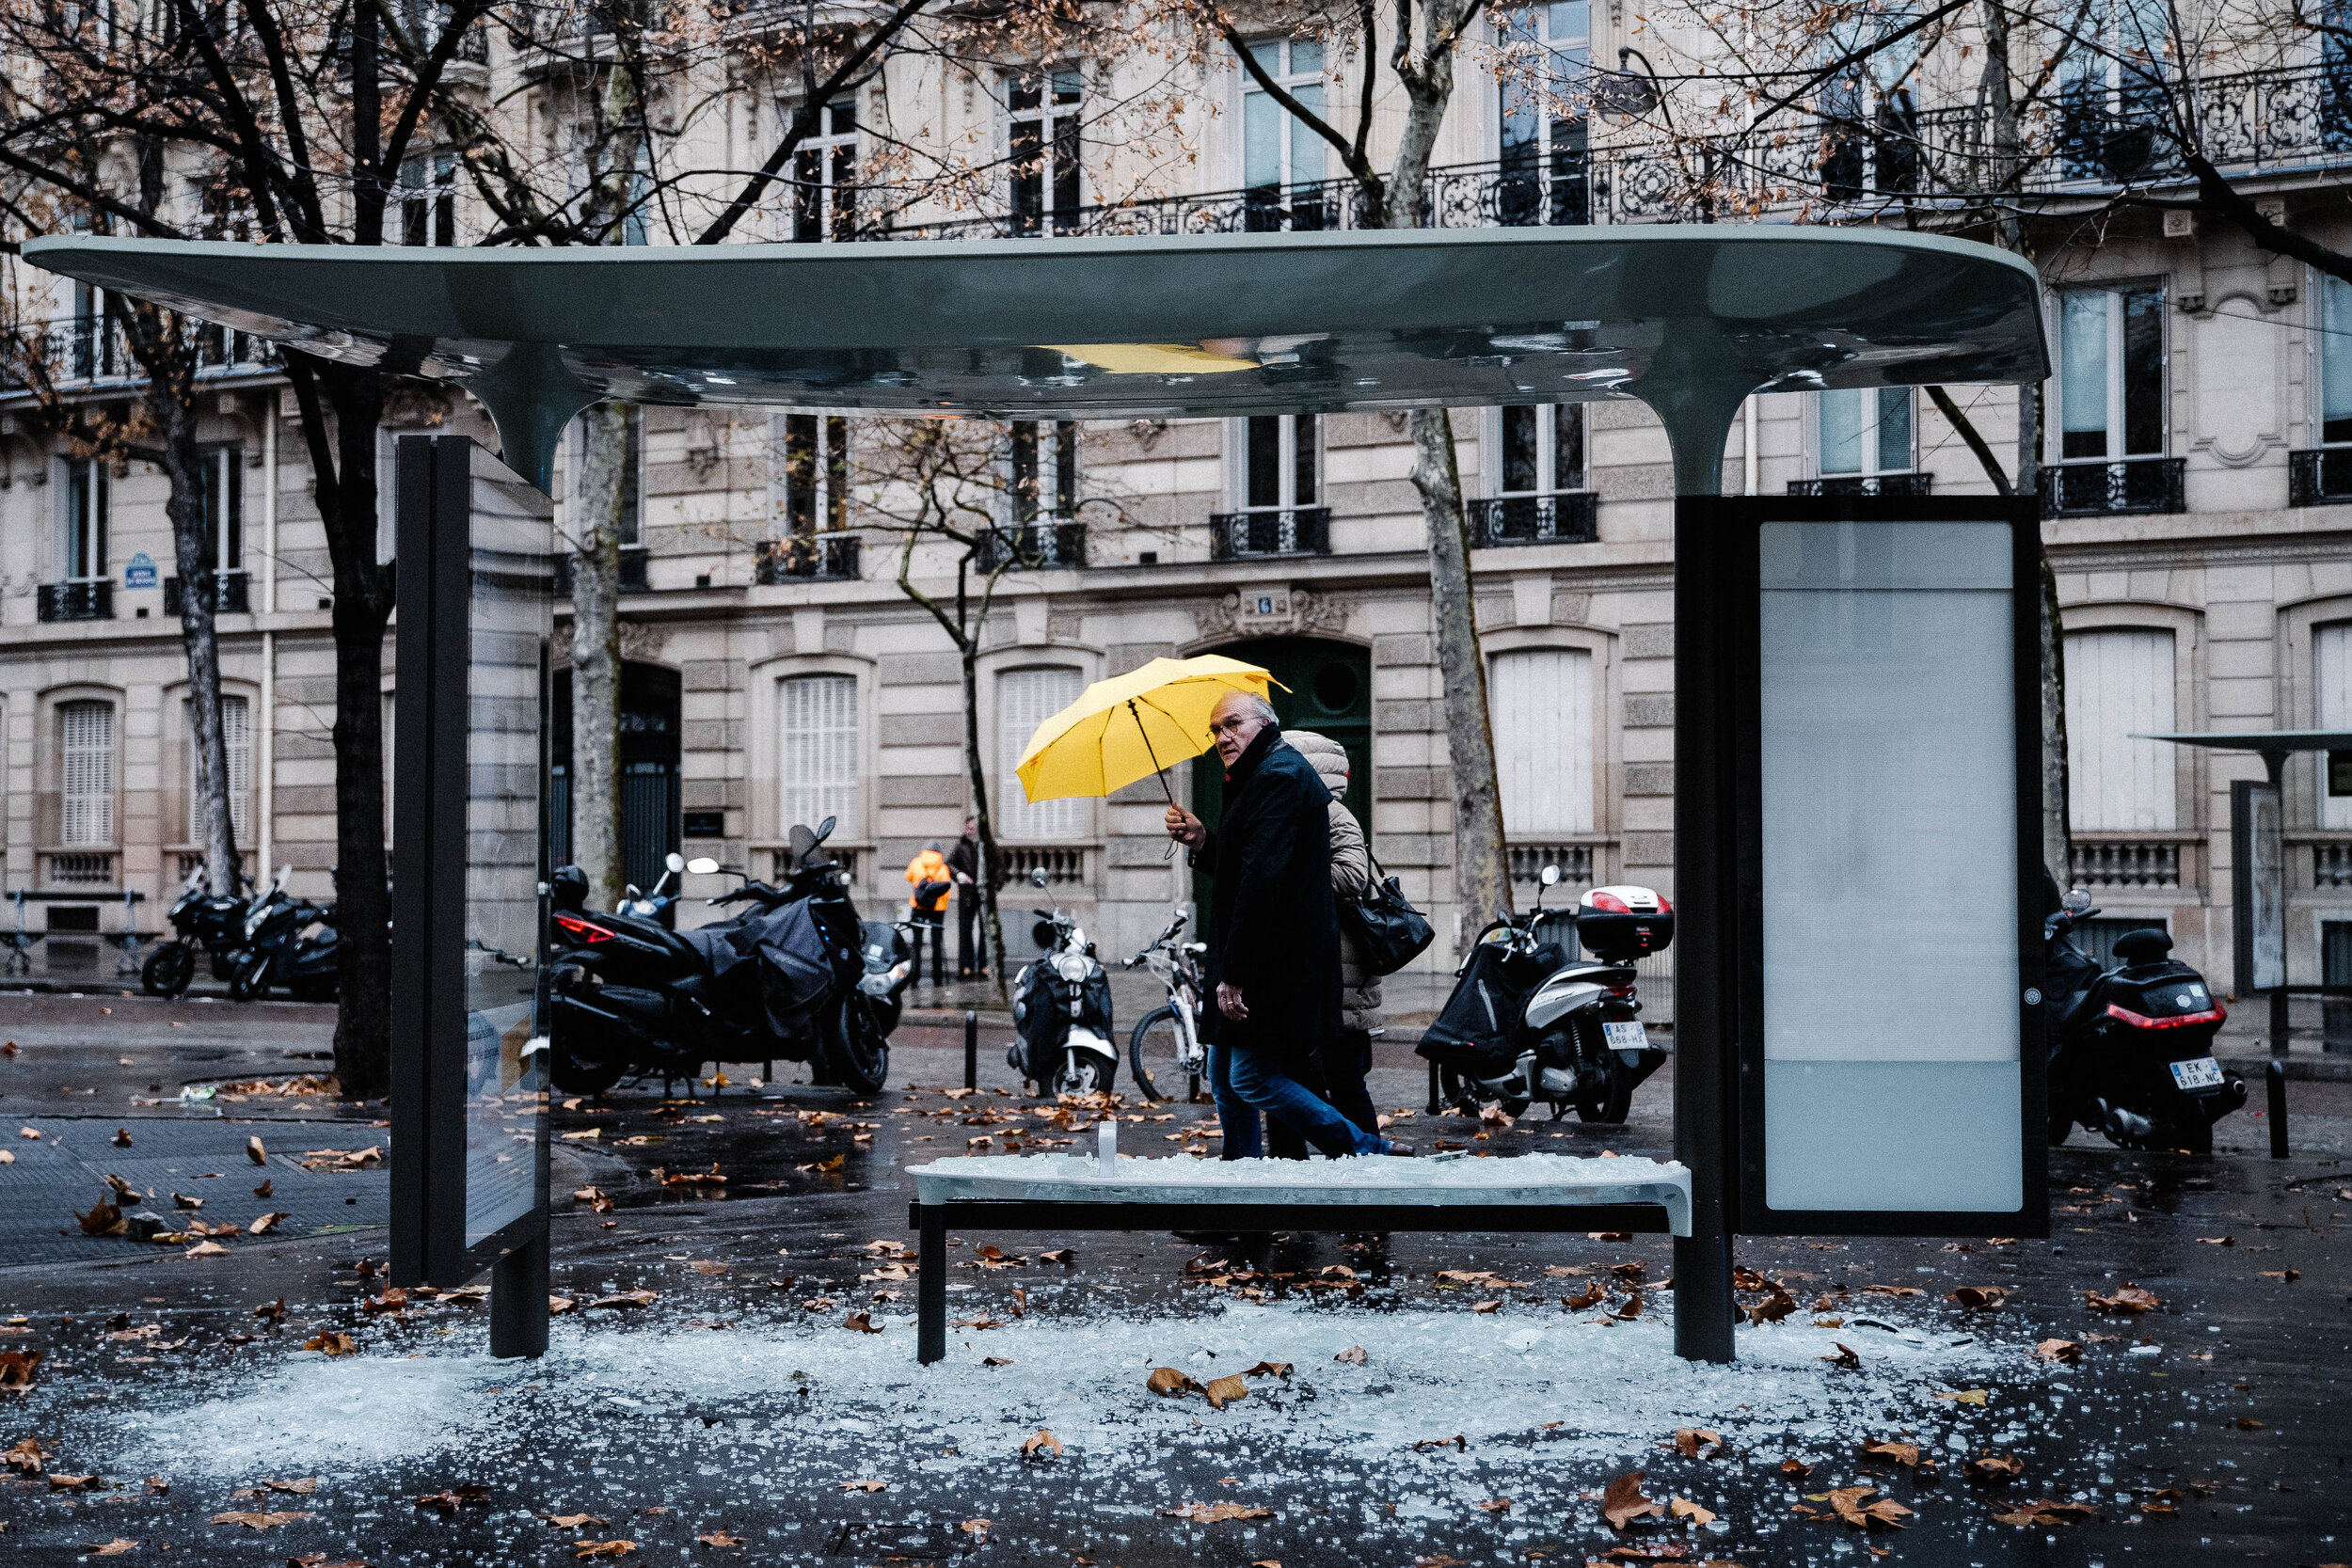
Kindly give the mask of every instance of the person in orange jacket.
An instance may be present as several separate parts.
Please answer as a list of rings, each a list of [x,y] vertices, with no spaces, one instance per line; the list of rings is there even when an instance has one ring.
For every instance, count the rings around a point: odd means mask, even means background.
[[[952,894],[952,880],[943,845],[934,839],[909,862],[904,877],[911,885],[910,920],[913,930],[914,974],[921,974],[924,935],[928,931],[932,951],[932,986],[943,985],[946,911]]]

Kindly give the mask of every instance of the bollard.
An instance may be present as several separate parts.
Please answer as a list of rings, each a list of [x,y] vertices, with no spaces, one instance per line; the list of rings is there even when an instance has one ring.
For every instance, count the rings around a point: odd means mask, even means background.
[[[967,1089],[977,1089],[977,1010],[967,1010],[964,1016],[964,1059],[963,1086]]]
[[[2274,1055],[2267,1061],[2265,1072],[2267,1086],[2267,1108],[2270,1126],[2270,1158],[2286,1159],[2289,1152],[2285,1062]]]

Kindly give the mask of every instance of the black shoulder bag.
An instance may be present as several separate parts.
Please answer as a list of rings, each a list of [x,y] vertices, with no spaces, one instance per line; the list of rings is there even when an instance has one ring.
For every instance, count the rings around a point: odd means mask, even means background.
[[[1372,975],[1385,975],[1397,972],[1433,943],[1435,932],[1429,922],[1406,897],[1396,878],[1388,876],[1371,851],[1369,832],[1366,836],[1366,854],[1375,873],[1370,888],[1362,898],[1343,902],[1362,951],[1365,967]]]

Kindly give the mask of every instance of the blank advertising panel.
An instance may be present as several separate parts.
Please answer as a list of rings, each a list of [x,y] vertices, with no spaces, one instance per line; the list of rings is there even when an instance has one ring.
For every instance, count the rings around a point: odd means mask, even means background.
[[[2021,704],[2036,700],[2020,676],[2020,619],[2033,610],[2021,590],[2017,531],[2009,515],[1950,516],[1946,501],[1927,519],[1762,520],[1756,528],[1757,637],[1747,995],[1747,1100],[1760,1115],[1760,1158],[1746,1161],[1751,1229],[1865,1228],[1903,1216],[2010,1216],[2042,1201],[2028,1168],[2024,1067],[2029,985],[2021,922],[2022,845],[2040,835],[2021,799]]]

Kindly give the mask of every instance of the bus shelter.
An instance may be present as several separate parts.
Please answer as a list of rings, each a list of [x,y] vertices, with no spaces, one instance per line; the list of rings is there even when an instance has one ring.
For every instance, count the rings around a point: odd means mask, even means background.
[[[564,423],[598,400],[1036,419],[1176,418],[1638,399],[1661,418],[1671,445],[1676,495],[1676,1154],[1692,1173],[1692,1234],[1676,1239],[1676,1346],[1687,1357],[1731,1358],[1733,1233],[2046,1234],[2041,1069],[2036,514],[2030,500],[1901,497],[1723,498],[1719,480],[1729,423],[1756,392],[2042,381],[2048,372],[2035,270],[2002,251],[1928,234],[1756,225],[1230,235],[855,245],[494,250],[263,246],[57,237],[24,247],[39,266],[341,360],[464,386],[493,416],[508,469],[544,491]],[[428,1111],[403,1089],[392,1158],[421,1172],[402,1186],[410,1266],[434,1277],[545,1252],[544,1175],[535,1213],[509,1215],[520,1191],[494,1164],[534,1139],[544,1169],[544,1105],[484,1100],[530,1093],[526,1029],[509,1065],[494,1008],[518,1006],[513,874],[524,837],[525,617],[511,598],[547,592],[512,531],[485,545],[481,518],[532,511],[452,455],[447,505],[402,502],[396,921],[405,980],[467,977],[463,1005],[405,1010],[396,1050],[434,1068]],[[456,647],[472,684],[512,697],[453,717],[411,691],[454,689]],[[465,807],[418,798],[436,778],[465,780]],[[456,469],[498,494],[459,507]],[[412,719],[434,754],[408,756]]]

